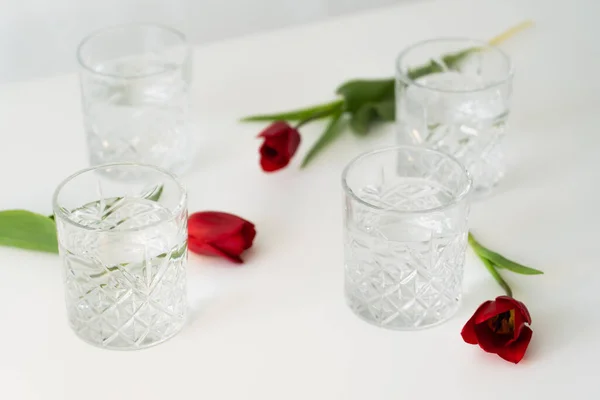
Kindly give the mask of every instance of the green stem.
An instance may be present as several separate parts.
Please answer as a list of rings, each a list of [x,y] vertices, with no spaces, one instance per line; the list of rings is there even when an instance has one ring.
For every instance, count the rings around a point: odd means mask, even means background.
[[[314,115],[318,114],[320,118],[330,115],[336,112],[344,103],[344,99],[339,99],[334,101],[305,108],[280,113],[250,116],[246,117],[241,120],[243,122],[272,121],[278,120],[291,121],[301,121]]]
[[[320,138],[316,141],[312,147],[308,152],[302,161],[301,168],[304,168],[316,155],[320,151],[335,139],[339,135],[340,131],[338,128],[338,123],[343,114],[343,110],[340,106],[340,108],[332,117],[328,125],[323,133]]]
[[[120,268],[129,266],[129,263],[122,263],[112,267],[108,267],[103,271],[99,273],[89,275],[90,278],[95,279],[117,270]],[[187,251],[187,241],[185,245],[176,250],[172,251],[170,255],[171,259],[176,259],[181,257],[185,255]],[[162,253],[155,257],[158,258],[163,258],[167,257],[168,253]],[[94,288],[87,291],[84,295],[79,297],[82,298],[86,295],[92,292],[96,288]],[[101,288],[107,287],[107,283],[103,283],[98,286]]]
[[[505,292],[507,296],[512,297],[512,290],[506,281],[501,276],[492,262],[478,253],[474,244],[477,243],[469,232],[469,243],[486,268],[490,273],[497,283],[502,287]]]
[[[491,262],[485,258],[479,257],[492,276],[496,281],[503,289],[505,292],[507,296],[512,297],[512,290],[508,284],[502,277]]]
[[[327,109],[322,110],[314,113],[315,114],[310,115],[298,123],[295,127],[297,129],[306,124],[312,121],[328,116],[332,115],[336,116],[342,113],[343,106],[343,102],[338,102],[333,110]]]
[[[448,70],[455,70],[464,59],[470,54],[481,49],[474,47],[443,56],[440,61],[436,60],[432,60],[428,63],[414,69],[409,70],[407,74],[408,78],[414,81],[424,76],[435,73],[439,73]]]
[[[434,73],[442,72],[446,69],[451,70],[456,69],[465,58],[472,53],[483,50],[481,47],[474,47],[457,52],[445,55],[441,59],[442,64],[435,60],[431,60],[429,63],[412,70],[408,71],[407,75],[411,80],[415,80],[423,76]],[[533,26],[533,22],[528,20],[520,23],[488,41],[489,45],[496,46],[520,32]]]

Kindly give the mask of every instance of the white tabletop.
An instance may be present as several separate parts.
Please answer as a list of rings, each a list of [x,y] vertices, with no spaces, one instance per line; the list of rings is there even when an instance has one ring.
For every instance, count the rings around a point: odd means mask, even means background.
[[[59,257],[0,247],[0,399],[58,399],[344,399],[498,399],[565,398],[597,399],[600,349],[600,265],[598,255],[600,180],[600,88],[599,1],[458,0],[409,4],[198,48],[195,52],[194,114],[201,146],[197,164],[183,179],[188,186],[190,211],[213,209],[233,212],[255,222],[259,234],[242,267],[234,267],[224,261],[191,255],[189,265],[190,323],[178,336],[162,345],[135,353],[100,350],[77,339],[66,324]],[[392,76],[394,56],[408,43],[431,37],[453,35],[489,38],[520,21],[532,18],[538,25],[502,46],[513,56],[517,71],[510,131],[505,143],[510,171],[492,197],[473,205],[471,226],[484,243],[547,274],[533,277],[506,275],[519,299],[525,302],[532,313],[534,336],[525,359],[516,366],[462,342],[459,332],[478,304],[502,292],[472,254],[467,259],[463,306],[452,320],[436,328],[418,332],[395,332],[377,328],[358,320],[345,306],[342,291],[342,240],[340,171],[356,153],[394,142],[391,126],[381,128],[365,139],[346,134],[304,171],[297,168],[302,155],[323,129],[317,124],[302,130],[304,141],[292,167],[268,176],[258,168],[258,132],[263,125],[240,125],[236,119],[247,114],[297,107],[330,100],[337,84],[348,78]],[[0,209],[23,208],[50,214],[50,197],[59,180],[88,164],[75,74],[0,87]]]

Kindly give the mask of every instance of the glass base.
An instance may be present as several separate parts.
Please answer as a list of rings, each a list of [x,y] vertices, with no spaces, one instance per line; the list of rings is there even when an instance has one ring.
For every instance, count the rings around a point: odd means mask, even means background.
[[[175,150],[161,156],[158,154],[149,154],[119,151],[114,154],[100,151],[97,149],[90,148],[89,158],[91,167],[95,166],[118,163],[133,163],[147,165],[152,165],[163,169],[177,176],[183,175],[194,165],[197,152],[197,145],[196,141],[190,139],[184,149]],[[143,178],[143,175],[135,174],[131,168],[123,168],[116,167],[112,168],[104,168],[98,172],[110,179],[125,181]]]
[[[116,167],[104,168],[98,171],[98,173],[111,180],[120,181],[135,181],[146,178],[142,171],[134,172],[130,167],[126,167],[114,166]],[[165,168],[159,165],[157,166],[177,176],[180,176],[186,173],[192,166],[194,162],[193,157],[188,160],[183,160],[179,163]],[[99,164],[92,161],[90,166],[94,166],[105,165],[103,164]],[[122,161],[125,162],[130,162],[135,163],[132,161]]]
[[[469,163],[468,160],[461,159],[460,162],[466,163],[466,167],[473,178],[473,187],[476,197],[486,196],[488,194],[496,187],[505,175],[505,166],[503,154],[500,148],[496,148],[493,153]]]
[[[460,298],[452,304],[446,305],[442,308],[433,309],[435,308],[425,309],[419,306],[420,310],[391,310],[384,307],[374,307],[350,295],[346,294],[346,303],[355,315],[364,321],[376,326],[390,330],[407,331],[412,331],[425,329],[434,327],[450,320],[456,313],[460,307]]]
[[[185,325],[185,321],[181,326],[177,327],[172,333],[167,336],[161,337],[146,337],[140,344],[133,346],[128,342],[120,341],[112,342],[106,345],[92,340],[80,334],[77,331],[73,330],[74,334],[81,340],[86,343],[98,348],[110,350],[124,351],[141,350],[156,346],[165,342],[171,339],[181,332],[181,331]]]

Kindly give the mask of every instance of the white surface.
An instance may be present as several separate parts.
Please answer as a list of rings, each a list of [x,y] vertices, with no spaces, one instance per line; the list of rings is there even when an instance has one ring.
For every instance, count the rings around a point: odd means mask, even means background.
[[[2,0],[0,4],[0,83],[23,80],[71,72],[76,69],[75,49],[80,40],[92,31],[111,25],[135,22],[158,22],[176,27],[187,34],[191,42],[197,44],[321,19],[329,16],[412,0],[225,0],[47,0]]]
[[[196,168],[182,179],[189,186],[189,210],[217,209],[238,214],[257,224],[258,237],[240,269],[217,259],[189,257],[190,324],[177,337],[160,346],[139,352],[111,352],[94,348],[77,339],[66,325],[59,257],[4,248],[0,250],[0,399],[59,399],[341,399],[519,399],[564,398],[597,399],[600,395],[597,364],[600,353],[600,266],[598,260],[600,149],[598,2],[586,1],[461,0],[452,7],[437,7],[435,3],[410,4],[198,48],[196,52],[195,111],[202,147]],[[510,256],[547,272],[543,277],[506,276],[518,296],[532,312],[534,336],[525,359],[517,367],[462,342],[459,332],[479,303],[501,293],[479,262],[470,257],[466,266],[464,304],[454,319],[436,328],[416,333],[383,331],[359,320],[344,306],[342,290],[342,240],[340,171],[355,154],[394,141],[390,125],[364,139],[347,134],[303,172],[297,168],[300,160],[322,127],[303,127],[304,142],[291,168],[269,176],[258,168],[259,125],[242,125],[235,121],[243,115],[311,104],[330,99],[337,84],[349,77],[391,76],[396,52],[413,41],[441,35],[463,35],[488,38],[529,17],[538,25],[505,44],[517,67],[511,128],[506,143],[510,173],[492,197],[473,206],[471,225],[482,241]],[[76,75],[0,87],[0,164],[2,192],[0,209],[18,207],[49,213],[51,194],[60,179],[87,165]]]

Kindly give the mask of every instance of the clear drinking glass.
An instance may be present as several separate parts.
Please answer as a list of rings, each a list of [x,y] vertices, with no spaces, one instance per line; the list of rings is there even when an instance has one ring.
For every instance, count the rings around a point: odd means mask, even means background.
[[[500,145],[506,130],[513,73],[509,57],[499,49],[484,42],[467,39],[453,39],[449,38],[425,41],[410,46],[399,55],[396,66],[396,84],[398,144],[423,145],[453,155],[465,165],[473,178],[475,190],[479,192],[487,191],[497,184],[504,174],[504,160]]]
[[[433,326],[450,318],[458,308],[462,291],[463,268],[467,243],[469,200],[471,179],[467,171],[456,159],[441,152],[422,147],[401,146],[374,151],[358,156],[343,171],[342,182],[345,193],[344,239],[345,255],[345,294],[348,305],[359,317],[378,326],[400,330],[411,330]]]
[[[195,151],[195,144],[189,128],[189,116],[191,73],[191,51],[183,34],[171,28],[149,24],[134,24],[114,27],[94,33],[83,40],[78,49],[77,55],[80,66],[80,73],[83,111],[91,165],[121,162],[133,162],[155,165],[176,173],[182,173],[191,164]]]
[[[60,254],[63,262],[67,312],[71,327],[81,339],[98,346],[113,349],[139,349],[160,343],[175,335],[184,325],[186,313],[187,211],[185,190],[172,174],[154,167],[132,164],[111,164],[83,170],[71,176],[59,185],[54,195],[53,206],[57,229]],[[111,180],[115,173],[141,177],[127,182]]]

